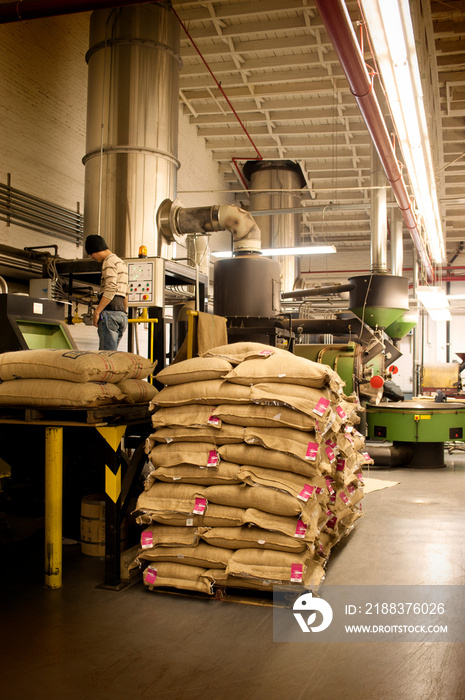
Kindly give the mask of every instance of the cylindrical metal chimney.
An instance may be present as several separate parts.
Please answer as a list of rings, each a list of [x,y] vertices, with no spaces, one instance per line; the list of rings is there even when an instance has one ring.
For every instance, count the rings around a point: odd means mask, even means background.
[[[248,161],[244,167],[244,173],[250,182],[250,207],[252,211],[262,210],[296,208],[300,207],[301,197],[299,191],[305,184],[300,167],[291,161]],[[272,215],[253,215],[261,231],[261,249],[288,247],[293,247],[300,244],[300,232],[301,214],[291,213]],[[278,257],[281,266],[282,282],[282,291],[287,292],[293,289],[297,274],[294,256]]]
[[[89,68],[86,154],[83,160],[85,167],[85,199],[84,226],[85,234],[97,233],[103,236],[113,251],[123,257],[137,257],[139,246],[146,245],[149,256],[158,255],[161,249],[156,226],[156,214],[159,204],[168,197],[174,198],[176,193],[177,153],[180,55],[179,23],[166,2],[94,11],[91,17],[89,50],[86,57]]]
[[[371,182],[374,188],[371,192],[371,271],[374,273],[387,273],[387,213],[386,190],[384,187],[387,183],[385,175],[377,151],[372,144],[371,151]]]

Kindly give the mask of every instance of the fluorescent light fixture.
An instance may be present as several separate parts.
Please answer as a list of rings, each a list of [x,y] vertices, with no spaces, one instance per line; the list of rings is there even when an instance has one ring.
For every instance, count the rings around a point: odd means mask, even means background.
[[[271,257],[282,256],[292,256],[324,254],[329,254],[336,253],[336,247],[332,245],[322,245],[320,246],[313,246],[291,247],[281,248],[263,249],[259,252],[265,256]],[[211,255],[217,258],[229,258],[233,255],[232,251],[212,251]]]
[[[434,262],[441,263],[445,256],[445,249],[430,145],[414,36],[408,0],[361,0],[365,17],[372,40],[390,108],[419,214],[422,220],[426,238]]]
[[[451,316],[449,302],[443,288],[439,286],[418,286],[416,292],[417,296],[425,308],[432,319],[436,321],[451,321]]]

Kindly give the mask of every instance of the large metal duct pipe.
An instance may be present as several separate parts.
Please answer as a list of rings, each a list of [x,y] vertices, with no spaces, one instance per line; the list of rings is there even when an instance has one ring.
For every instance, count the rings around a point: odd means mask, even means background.
[[[411,203],[383,116],[380,109],[348,12],[343,0],[314,0],[348,80],[350,89],[356,100],[376,148],[404,219],[429,280],[433,279],[432,265],[420,234]]]
[[[248,161],[244,167],[244,174],[250,182],[250,209],[255,210],[268,210],[300,207],[301,197],[298,191],[306,184],[299,166],[291,161]],[[300,245],[300,231],[301,215],[294,213],[282,213],[278,215],[254,216],[261,231],[262,247],[266,249],[288,247],[294,247]],[[282,290],[285,292],[293,290],[295,279],[299,276],[299,272],[296,268],[296,256],[279,256],[277,259],[281,265],[282,283]]]
[[[399,209],[392,209],[390,219],[391,225],[390,229],[391,237],[391,271],[393,275],[402,276],[403,272],[403,242],[402,219]]]
[[[85,165],[85,201],[84,228],[86,234],[97,233],[104,236],[112,250],[122,257],[137,257],[140,245],[146,245],[149,256],[160,254],[161,247],[157,238],[156,215],[159,204],[168,197],[174,197],[176,188],[178,123],[180,55],[179,23],[170,9],[170,2],[94,11],[90,24],[90,47],[86,57],[89,68],[86,156],[82,159]]]
[[[206,234],[217,231],[229,230],[233,238],[233,247],[234,253],[247,253],[260,252],[260,230],[256,222],[249,212],[234,205],[214,205],[201,207],[185,208],[178,201],[167,198],[160,206],[157,213],[157,219],[159,231],[166,241],[170,243],[182,239],[181,237],[187,234],[202,233]]]
[[[383,188],[386,182],[385,177],[376,149],[372,146],[371,160],[372,168],[371,179],[372,185],[376,188],[371,191],[371,271],[374,273],[387,273],[387,219],[386,190]]]

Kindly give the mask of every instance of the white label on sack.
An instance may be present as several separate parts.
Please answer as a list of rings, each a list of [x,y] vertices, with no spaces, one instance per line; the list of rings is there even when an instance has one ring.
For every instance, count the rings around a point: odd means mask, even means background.
[[[303,577],[303,565],[301,564],[292,564],[291,567],[291,576],[290,581],[294,583],[302,583]]]
[[[193,512],[193,513],[197,514],[202,515],[204,514],[206,507],[206,498],[202,498],[198,497],[200,498],[196,498],[194,507]]]
[[[149,530],[141,532],[141,545],[142,549],[147,549],[153,547],[153,532]]]
[[[189,527],[193,526],[194,524],[194,519],[192,518],[187,518],[186,521],[186,526]]]
[[[258,540],[258,543],[262,545],[266,543],[266,540]]]
[[[286,376],[286,374],[284,373],[280,373],[282,374],[278,374],[278,378],[282,378]]]
[[[167,444],[171,444],[169,443],[173,442],[173,438],[169,437],[166,437],[165,440]]]
[[[157,576],[157,569],[151,566],[148,566],[145,575],[145,582],[149,584],[151,584],[155,583]]]
[[[315,488],[311,485],[305,484],[301,491],[297,496],[297,498],[305,502],[307,502],[313,493],[314,489]]]
[[[275,420],[280,420],[281,418],[281,413],[277,413],[274,417]]]
[[[183,477],[177,476],[173,476],[172,479],[174,481],[180,480]]]
[[[183,559],[184,557],[185,556],[181,554],[177,554],[177,558],[179,558]]]
[[[330,404],[329,400],[323,397],[321,397],[315,407],[314,406],[313,412],[320,416],[324,415],[327,409]]]

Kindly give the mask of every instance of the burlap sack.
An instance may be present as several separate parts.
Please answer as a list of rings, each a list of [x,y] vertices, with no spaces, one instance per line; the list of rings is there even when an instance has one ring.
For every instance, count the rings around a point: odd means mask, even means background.
[[[225,359],[235,366],[244,360],[256,358],[265,359],[277,353],[277,348],[264,344],[253,342],[240,342],[216,347],[210,349],[203,354],[204,357],[217,357]]]
[[[243,444],[232,444],[219,447],[219,452],[221,459],[242,465],[252,465],[272,469],[287,471],[310,477],[315,476],[321,473],[321,464],[316,464],[315,462],[305,461],[284,453],[271,450],[259,446]]]
[[[297,517],[290,517],[274,515],[254,508],[248,508],[243,515],[243,524],[251,524],[266,530],[279,532],[289,537],[295,538],[311,546],[314,542],[321,529],[327,521],[327,517],[322,509],[314,508],[308,519],[308,523],[304,523],[301,516]]]
[[[0,383],[0,404],[13,406],[54,407],[81,407],[85,408],[122,403],[130,403],[129,398],[125,396],[115,384],[103,382],[86,382],[80,383],[69,381],[45,379],[18,379]]]
[[[326,504],[329,496],[326,482],[322,475],[307,477],[295,473],[248,465],[242,465],[239,469],[238,476],[241,481],[252,486],[259,485],[281,490],[296,498],[304,504]]]
[[[316,388],[330,387],[334,391],[340,393],[344,384],[337,374],[329,366],[311,361],[303,357],[297,356],[290,352],[279,352],[271,355],[264,361],[260,359],[248,359],[240,363],[224,377],[234,383],[249,385],[269,382],[301,385]]]
[[[290,552],[303,552],[307,547],[305,543],[294,538],[275,532],[256,527],[244,527],[231,527],[213,528],[205,532],[202,537],[207,542],[216,547],[225,548],[232,550],[247,548],[270,549],[279,551]]]
[[[234,384],[221,380],[212,380],[186,383],[181,385],[166,386],[158,394],[154,402],[157,406],[164,407],[168,407],[179,406],[187,404],[201,404],[216,405],[224,403],[250,403],[251,399],[251,388]]]
[[[337,400],[333,392],[327,388],[319,389],[297,385],[273,382],[255,384],[250,390],[250,401],[263,404],[282,405],[288,406],[315,418],[318,429],[322,433],[330,427],[334,419],[333,408],[337,404]]]
[[[323,459],[325,449],[324,444],[320,444],[321,436],[312,432],[306,432],[295,430],[288,428],[272,428],[250,427],[245,428],[244,439],[245,444],[256,445],[287,454],[293,456],[306,462],[313,462],[317,464]]]
[[[223,444],[242,443],[246,428],[238,426],[224,424],[219,428],[209,426],[192,428],[190,427],[184,428],[180,427],[172,428],[168,427],[160,428],[152,435],[147,439],[162,443],[183,442],[203,442],[213,444],[218,446]]]
[[[145,550],[141,550],[137,558],[140,561],[163,561],[180,563],[205,568],[225,568],[232,555],[231,549],[214,546],[204,542],[200,542],[196,547],[167,547]]]
[[[147,381],[139,379],[126,379],[116,383],[116,385],[124,395],[128,397],[133,403],[147,403],[154,399],[158,392],[156,388]]]
[[[238,405],[223,404],[213,409],[212,416],[225,423],[242,426],[263,427],[287,427],[304,431],[310,431],[314,430],[316,417],[310,416],[292,408],[281,406],[253,404]]]
[[[252,589],[271,593],[276,582],[269,580],[261,580],[254,578],[246,578],[235,575],[228,575],[225,569],[211,569],[206,572],[205,576],[208,581],[213,581],[216,588],[244,589],[248,590]],[[313,571],[310,584],[304,587],[308,590],[317,591],[323,580],[325,575],[324,567],[319,562],[314,562],[313,567]]]
[[[307,586],[316,584],[314,577],[316,566],[311,552],[296,553],[278,552],[271,550],[259,550],[250,548],[237,550],[230,559],[226,568],[226,574],[244,577],[252,577],[257,579],[274,581],[281,584],[297,583]]]
[[[204,468],[200,468],[196,466],[188,465],[181,465],[174,467],[163,467],[157,468],[147,477],[146,484],[150,481],[150,485],[156,480],[163,482],[174,483],[187,483],[207,486],[219,484],[229,485],[240,484],[239,472],[240,468],[239,465],[223,461],[221,461],[216,469]]]
[[[223,378],[232,368],[231,363],[224,359],[211,357],[195,357],[168,366],[162,370],[156,375],[156,379],[161,383],[167,385],[180,384],[188,382],[209,380]]]
[[[213,417],[214,405],[187,404],[178,407],[160,408],[152,415],[152,425],[154,428],[165,427],[169,427],[173,428],[178,427],[186,428],[207,427],[207,426],[217,428],[221,427],[221,421],[217,416]]]
[[[255,508],[272,514],[287,516],[299,515],[302,509],[298,500],[283,492],[265,487],[251,487],[245,484],[235,486],[219,485],[205,488],[204,494],[209,502],[223,505],[244,508]]]
[[[184,464],[196,465],[200,467],[205,467],[213,468],[217,467],[219,462],[218,451],[214,444],[190,442],[174,442],[169,444],[157,443],[150,451],[148,456],[152,464],[156,467],[169,467]]]
[[[149,550],[160,547],[193,547],[197,545],[201,534],[207,529],[203,527],[195,528],[166,526],[165,525],[152,525],[142,531],[140,543],[143,551]]]
[[[87,351],[56,349],[38,349],[36,350],[24,350],[0,354],[0,379],[4,380],[37,378],[64,380],[74,382],[106,382],[115,383],[125,379],[143,379],[152,373],[156,364],[140,356],[131,353],[118,351]]]
[[[241,525],[243,521],[243,517],[245,513],[245,509],[230,507],[209,503],[206,508],[205,515],[184,515],[177,513],[153,514],[148,522],[151,521],[169,525],[185,527],[197,527],[201,526],[208,527],[232,527]]]
[[[140,511],[150,514],[157,513],[175,513],[196,514],[200,515],[204,514],[206,507],[206,499],[204,493],[205,489],[200,486],[188,484],[172,484],[155,482],[148,490],[144,490],[137,499],[136,508],[135,512]]]
[[[193,566],[171,562],[155,562],[147,567],[143,573],[143,580],[145,585],[150,589],[154,587],[173,587],[179,589],[196,591],[208,594],[212,594],[212,583],[213,579],[207,574],[207,569],[201,567]]]

